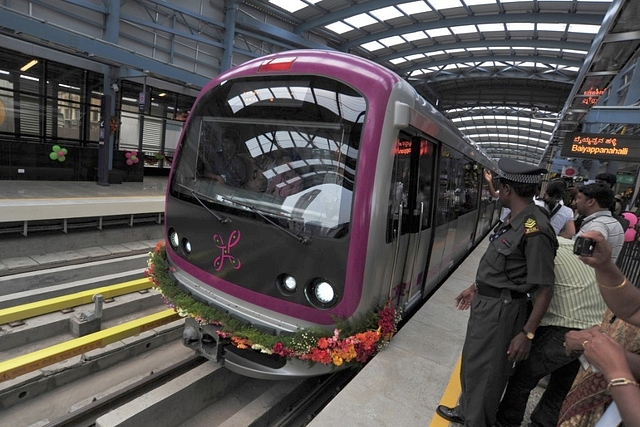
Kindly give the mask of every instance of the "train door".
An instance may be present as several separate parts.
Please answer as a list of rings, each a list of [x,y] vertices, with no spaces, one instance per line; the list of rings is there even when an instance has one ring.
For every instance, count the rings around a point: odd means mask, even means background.
[[[431,239],[433,178],[436,146],[421,136],[413,136],[405,132],[401,132],[396,146],[392,182],[392,198],[402,214],[397,216],[399,221],[394,264],[393,284],[390,296],[398,306],[402,306],[407,309],[422,299],[422,286],[427,269]]]

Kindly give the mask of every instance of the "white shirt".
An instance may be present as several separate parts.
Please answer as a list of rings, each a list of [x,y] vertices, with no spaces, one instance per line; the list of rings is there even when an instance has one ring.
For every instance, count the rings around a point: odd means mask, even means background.
[[[624,231],[618,220],[614,218],[609,210],[605,210],[596,212],[584,218],[581,227],[576,236],[580,235],[587,231],[596,231],[600,232],[611,246],[612,248],[612,259],[615,263],[617,259],[624,243]]]

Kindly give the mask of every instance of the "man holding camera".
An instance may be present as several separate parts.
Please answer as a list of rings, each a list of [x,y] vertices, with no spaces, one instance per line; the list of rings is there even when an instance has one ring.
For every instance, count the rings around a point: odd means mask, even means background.
[[[601,323],[606,307],[600,295],[593,271],[580,261],[575,252],[584,255],[593,248],[593,243],[579,236],[584,232],[594,230],[601,232],[614,248],[613,257],[614,262],[622,247],[624,237],[621,225],[611,214],[609,208],[614,199],[613,191],[604,184],[591,184],[581,188],[576,198],[579,213],[585,216],[582,227],[574,241],[559,237],[559,247],[555,260],[555,281],[553,298],[536,332],[529,358],[519,363],[509,382],[499,408],[496,427],[517,427],[521,425],[530,393],[542,378],[551,373],[548,385],[531,416],[531,427],[554,427],[557,423],[562,403],[570,388],[580,367],[579,352],[567,355],[563,346],[568,331],[586,329]]]

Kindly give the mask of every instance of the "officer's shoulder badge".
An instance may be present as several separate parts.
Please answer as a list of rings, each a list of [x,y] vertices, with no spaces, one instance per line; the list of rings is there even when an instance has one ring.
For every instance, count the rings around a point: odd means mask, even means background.
[[[530,236],[536,234],[540,232],[540,229],[535,218],[533,217],[527,217],[524,223],[524,232],[525,236]]]

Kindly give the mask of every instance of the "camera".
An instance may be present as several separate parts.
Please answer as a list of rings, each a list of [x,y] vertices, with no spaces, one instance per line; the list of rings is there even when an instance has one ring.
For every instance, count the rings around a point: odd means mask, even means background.
[[[575,241],[574,246],[573,252],[578,255],[583,256],[592,256],[594,250],[595,244],[594,240],[578,236]]]

